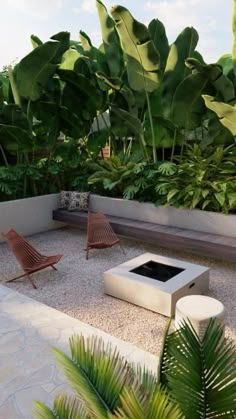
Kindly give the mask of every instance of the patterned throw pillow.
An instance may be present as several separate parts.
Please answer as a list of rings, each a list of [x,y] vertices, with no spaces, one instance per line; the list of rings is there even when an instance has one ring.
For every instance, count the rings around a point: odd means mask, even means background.
[[[70,211],[80,211],[84,210],[84,211],[88,210],[89,192],[71,192],[70,201],[70,203],[68,209]]]
[[[60,193],[59,208],[63,208],[66,209],[68,208],[70,204],[71,194],[73,192],[69,191],[61,191]]]

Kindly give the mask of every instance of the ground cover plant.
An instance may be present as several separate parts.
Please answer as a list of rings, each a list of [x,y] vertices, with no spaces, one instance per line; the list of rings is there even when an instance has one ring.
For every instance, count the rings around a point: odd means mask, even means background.
[[[236,375],[235,371],[236,351],[231,342],[224,338],[223,326],[216,321],[211,321],[208,326],[203,337],[199,338],[190,323],[184,323],[182,328],[172,333],[166,333],[164,343],[157,374],[151,373],[147,369],[134,366],[126,362],[116,350],[105,346],[103,342],[93,337],[86,340],[81,336],[74,336],[70,338],[70,356],[66,355],[58,349],[54,349],[57,361],[64,372],[68,381],[75,392],[73,396],[61,395],[56,398],[52,410],[41,402],[36,403],[35,417],[39,419],[59,418],[63,419],[88,418],[104,419],[108,418],[147,419],[175,419],[179,418],[206,419],[219,417],[230,418],[235,418],[236,394]]]
[[[109,13],[101,0],[96,1],[101,30],[102,43],[99,47],[93,46],[88,35],[81,30],[78,40],[71,40],[69,32],[59,32],[44,43],[36,35],[31,37],[33,50],[13,67],[9,66],[0,73],[0,200],[6,200],[56,192],[62,189],[86,190],[91,187],[95,192],[132,199],[151,201],[157,204],[172,205],[179,207],[196,208],[227,213],[236,209],[235,151],[236,147],[235,100],[236,53],[234,46],[231,54],[223,55],[215,64],[207,64],[197,49],[199,35],[193,27],[185,27],[173,43],[169,43],[163,23],[156,18],[146,26],[134,18],[124,6],[114,6]],[[111,158],[104,162],[103,148],[109,142]],[[233,25],[234,45],[236,37],[235,23]],[[219,173],[215,169],[219,163]],[[233,9],[234,23],[236,13]]]

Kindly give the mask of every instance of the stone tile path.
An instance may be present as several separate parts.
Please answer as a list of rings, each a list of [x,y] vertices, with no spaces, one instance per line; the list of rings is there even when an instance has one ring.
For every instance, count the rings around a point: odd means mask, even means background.
[[[113,337],[78,320],[23,295],[4,286],[0,286],[0,419],[17,419],[21,418],[28,419],[32,418],[33,402],[38,399],[50,405],[57,394],[70,391],[62,374],[55,365],[51,347],[56,346],[68,353],[68,338],[75,333],[86,336],[93,335],[101,336],[105,342],[111,342],[112,345],[117,346],[120,351],[129,361],[144,364],[152,370],[156,371],[157,357],[117,338]]]

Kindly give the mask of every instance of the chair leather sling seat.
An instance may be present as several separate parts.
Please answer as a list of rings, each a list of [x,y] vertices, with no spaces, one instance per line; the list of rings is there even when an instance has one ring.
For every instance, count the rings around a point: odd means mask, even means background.
[[[17,260],[25,273],[11,279],[5,282],[10,282],[14,281],[19,278],[26,276],[34,288],[38,288],[37,287],[29,275],[48,267],[52,267],[55,271],[56,269],[54,265],[64,256],[59,254],[57,255],[49,256],[43,255],[36,250],[32,245],[13,229],[11,229],[6,233],[2,233],[3,238],[5,239],[9,247],[12,251]]]

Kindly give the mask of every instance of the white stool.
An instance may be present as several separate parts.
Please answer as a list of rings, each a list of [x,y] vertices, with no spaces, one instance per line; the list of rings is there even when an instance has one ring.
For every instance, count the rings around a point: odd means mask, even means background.
[[[199,295],[191,295],[182,298],[178,300],[176,304],[175,319],[175,328],[177,329],[181,327],[183,320],[189,320],[194,328],[199,337],[203,337],[204,333],[211,318],[216,318],[224,324],[224,305],[219,301],[213,298],[207,296]]]

